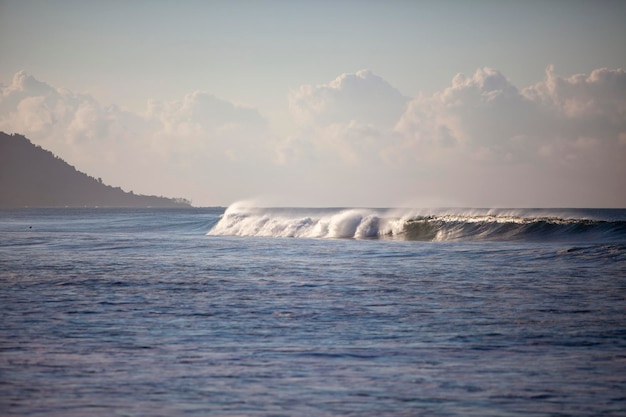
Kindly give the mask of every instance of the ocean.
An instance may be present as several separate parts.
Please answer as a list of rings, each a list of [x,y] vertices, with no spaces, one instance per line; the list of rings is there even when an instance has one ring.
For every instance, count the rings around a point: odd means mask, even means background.
[[[0,210],[0,416],[626,416],[626,210],[572,209],[448,209],[426,210],[393,209],[269,209],[236,204],[228,208],[184,209],[34,209]]]

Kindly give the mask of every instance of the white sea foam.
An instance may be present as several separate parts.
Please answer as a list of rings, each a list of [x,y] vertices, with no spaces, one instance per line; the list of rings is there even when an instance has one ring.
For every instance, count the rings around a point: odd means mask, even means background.
[[[230,206],[225,212],[219,222],[209,231],[208,235],[222,235],[245,236],[274,237],[343,238],[363,238],[379,236],[379,217],[369,210],[353,209],[336,211],[322,210],[303,210],[271,209],[252,208],[238,203]]]
[[[239,202],[228,207],[217,224],[209,231],[207,235],[269,237],[322,238],[352,238],[357,239],[380,238],[394,238],[437,241],[464,240],[546,238],[562,237],[570,233],[603,233],[623,230],[624,226],[621,222],[615,230],[599,221],[568,217],[562,210],[510,209],[358,209],[298,209],[253,207],[251,202]]]

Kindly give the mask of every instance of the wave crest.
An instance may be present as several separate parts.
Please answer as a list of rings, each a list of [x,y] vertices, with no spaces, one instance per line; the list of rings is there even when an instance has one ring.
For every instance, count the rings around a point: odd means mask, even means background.
[[[368,209],[311,209],[255,208],[239,202],[228,207],[218,222],[207,234],[214,236],[289,237],[296,238],[342,238],[365,239],[391,239],[425,241],[490,240],[561,240],[584,239],[626,239],[626,223],[625,219],[613,220],[604,220],[576,217],[570,214],[560,216],[546,211],[532,210],[514,212],[510,210],[433,210],[429,211]]]

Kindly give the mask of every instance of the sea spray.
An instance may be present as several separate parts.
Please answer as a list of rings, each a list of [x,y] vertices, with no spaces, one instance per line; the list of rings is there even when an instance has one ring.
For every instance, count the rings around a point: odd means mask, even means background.
[[[582,216],[574,210],[522,209],[419,209],[333,209],[267,208],[252,207],[247,203],[235,203],[226,210],[217,224],[209,231],[208,235],[264,237],[386,239],[425,241],[496,240],[541,240],[604,239],[623,240],[626,235],[626,219],[613,217],[610,211],[594,211]]]

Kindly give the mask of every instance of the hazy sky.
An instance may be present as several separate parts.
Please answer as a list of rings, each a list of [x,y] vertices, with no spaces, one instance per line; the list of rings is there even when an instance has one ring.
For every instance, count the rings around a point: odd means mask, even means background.
[[[59,1],[0,0],[0,130],[20,133],[89,174],[110,184],[140,193],[190,198],[195,205],[227,205],[239,199],[257,199],[267,205],[327,206],[626,207],[626,1],[310,1]]]

